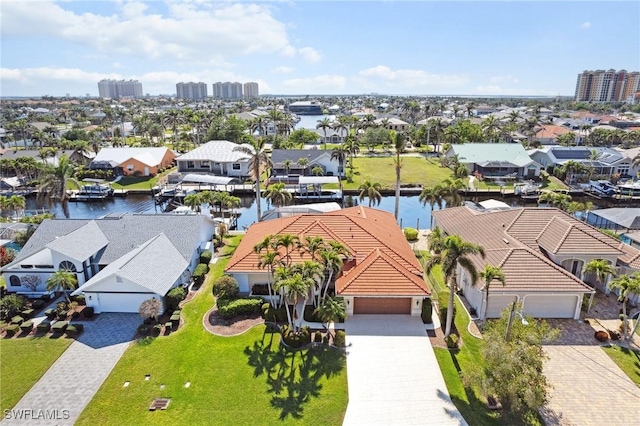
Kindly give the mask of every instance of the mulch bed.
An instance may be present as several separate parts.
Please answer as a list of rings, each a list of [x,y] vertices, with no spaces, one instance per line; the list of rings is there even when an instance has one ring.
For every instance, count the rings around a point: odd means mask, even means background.
[[[203,321],[206,329],[213,334],[224,336],[235,336],[243,333],[255,326],[264,323],[264,319],[258,314],[237,316],[230,319],[224,319],[219,315],[217,307],[215,305],[205,316],[205,321]]]

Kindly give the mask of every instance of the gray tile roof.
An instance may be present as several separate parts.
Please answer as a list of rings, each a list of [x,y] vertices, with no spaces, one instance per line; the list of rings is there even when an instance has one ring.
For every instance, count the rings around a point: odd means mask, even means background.
[[[291,160],[294,164],[301,158],[307,158],[310,164],[315,161],[320,157],[324,155],[331,156],[331,151],[316,149],[274,149],[271,155],[271,159],[273,164],[281,164],[285,160]]]
[[[247,144],[243,144],[239,145],[225,140],[217,140],[215,141],[210,141],[188,152],[177,158],[178,161],[191,160],[206,160],[223,163],[248,161],[249,155],[239,151],[233,150],[240,145],[251,149],[251,146]]]
[[[109,241],[98,226],[95,221],[91,221],[83,226],[73,231],[61,238],[56,238],[45,246],[50,249],[71,258],[81,262],[88,258],[109,244]]]

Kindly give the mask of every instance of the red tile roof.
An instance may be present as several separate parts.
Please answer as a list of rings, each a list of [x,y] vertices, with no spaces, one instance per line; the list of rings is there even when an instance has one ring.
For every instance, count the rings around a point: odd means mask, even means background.
[[[338,278],[342,286],[336,288],[352,289],[353,293],[347,294],[426,295],[430,294],[422,275],[422,269],[415,255],[393,217],[390,213],[375,209],[359,206],[322,214],[305,214],[256,223],[250,227],[227,265],[226,272],[233,273],[246,272],[250,273],[265,272],[258,267],[259,255],[253,252],[253,247],[269,235],[293,234],[301,238],[308,236],[319,236],[326,240],[338,241],[348,247],[355,259],[355,266],[343,277]],[[293,255],[293,262],[311,258],[308,254],[300,254],[296,251]],[[361,271],[361,265],[366,261],[371,263],[372,271]],[[398,278],[403,275],[408,282],[401,284]]]

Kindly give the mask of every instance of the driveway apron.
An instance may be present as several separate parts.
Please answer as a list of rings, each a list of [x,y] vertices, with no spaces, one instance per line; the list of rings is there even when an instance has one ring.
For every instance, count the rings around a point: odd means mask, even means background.
[[[134,314],[102,313],[93,321],[83,322],[85,329],[81,335],[58,359],[43,376],[25,395],[13,409],[11,419],[6,416],[1,425],[71,425],[76,421],[123,354],[134,337],[136,327],[140,322],[139,316]],[[22,415],[22,419],[14,418]]]
[[[463,425],[467,424],[451,400],[424,326],[419,318],[406,315],[352,315],[345,321],[347,348],[347,366],[349,401],[343,425]]]

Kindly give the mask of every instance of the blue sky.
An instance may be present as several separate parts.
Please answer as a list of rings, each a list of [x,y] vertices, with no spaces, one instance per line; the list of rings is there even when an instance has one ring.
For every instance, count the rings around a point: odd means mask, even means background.
[[[573,94],[577,73],[587,69],[623,69],[640,72],[640,2],[636,1],[545,1],[447,2],[425,1],[305,1],[213,2],[205,0],[171,1],[105,1],[1,0],[0,5],[0,27],[1,43],[0,96],[97,95],[97,81],[103,78],[140,79],[146,94],[174,94],[177,81],[226,81],[259,81],[261,94],[355,94],[375,92],[384,94],[523,95],[552,96]]]

